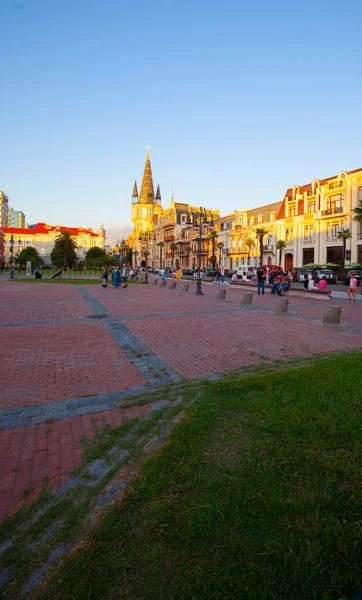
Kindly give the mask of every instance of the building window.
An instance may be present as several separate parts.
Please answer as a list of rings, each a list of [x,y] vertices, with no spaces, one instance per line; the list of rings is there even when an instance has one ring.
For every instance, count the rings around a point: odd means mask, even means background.
[[[270,216],[270,221],[274,221],[275,219],[275,212],[273,211],[271,211]]]
[[[304,240],[312,240],[314,235],[314,226],[312,225],[308,226],[305,226],[304,229]]]
[[[337,237],[338,232],[340,227],[338,222],[333,222],[331,226],[331,237]]]
[[[294,233],[293,228],[290,228],[285,230],[285,240],[288,241],[293,241],[294,237]]]
[[[259,214],[258,217],[258,224],[261,224],[263,220],[262,214]]]
[[[327,210],[331,211],[331,214],[338,212],[342,212],[343,208],[343,206],[344,194],[335,194],[337,195],[330,196],[327,200]]]
[[[294,204],[290,205],[288,205],[288,215],[289,217],[293,217],[296,216],[296,205]]]
[[[307,212],[310,214],[316,212],[316,203],[315,201],[313,202],[308,203],[308,208]]]
[[[362,188],[361,186],[358,190],[358,199],[361,203],[362,201]]]

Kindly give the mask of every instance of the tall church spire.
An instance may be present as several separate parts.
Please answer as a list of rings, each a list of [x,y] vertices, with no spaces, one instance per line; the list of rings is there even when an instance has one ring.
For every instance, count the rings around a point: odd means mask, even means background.
[[[150,160],[150,146],[148,146],[147,151],[146,161],[144,171],[140,193],[139,198],[139,204],[155,204],[155,197],[153,183],[151,167]]]

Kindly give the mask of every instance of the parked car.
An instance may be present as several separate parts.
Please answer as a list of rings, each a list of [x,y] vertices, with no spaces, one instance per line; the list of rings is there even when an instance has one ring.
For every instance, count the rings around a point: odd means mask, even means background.
[[[357,280],[357,286],[360,286],[361,282],[361,272],[352,270],[353,271],[348,271],[353,274]],[[349,286],[350,277],[347,274],[343,281],[344,285]]]
[[[183,269],[183,275],[189,275],[189,276],[191,275],[192,276],[194,272],[192,269]]]
[[[206,268],[205,272],[205,276],[212,277],[216,277],[217,271],[217,269],[207,268]]]
[[[316,274],[316,279],[319,280],[325,277],[327,282],[328,283],[332,284],[336,284],[337,283],[337,279],[335,273],[330,269],[324,268],[320,268],[322,269],[317,270],[315,274]]]
[[[230,278],[234,275],[233,274],[237,272],[235,269],[230,269],[226,271],[225,272],[225,276],[229,278]]]

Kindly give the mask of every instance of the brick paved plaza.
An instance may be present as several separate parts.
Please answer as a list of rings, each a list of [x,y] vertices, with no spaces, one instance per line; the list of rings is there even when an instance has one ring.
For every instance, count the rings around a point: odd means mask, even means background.
[[[278,298],[268,294],[259,297],[254,293],[252,307],[241,307],[240,301],[246,291],[240,288],[228,288],[226,300],[216,300],[218,285],[204,284],[204,297],[195,297],[193,283],[188,293],[147,285],[129,285],[127,289],[102,288],[98,285],[13,283],[4,278],[0,282],[1,389],[0,400],[0,517],[11,514],[21,506],[24,490],[31,489],[26,501],[34,499],[42,489],[44,478],[48,477],[53,489],[66,481],[70,470],[82,461],[81,437],[93,435],[94,423],[118,424],[125,418],[141,416],[150,406],[119,409],[119,401],[125,395],[186,378],[206,376],[247,366],[341,350],[361,348],[362,318],[361,303],[348,304],[346,300],[322,301],[314,298],[290,297],[288,315],[273,314]],[[342,321],[340,325],[327,326],[322,324],[323,315],[332,304],[342,306]]]

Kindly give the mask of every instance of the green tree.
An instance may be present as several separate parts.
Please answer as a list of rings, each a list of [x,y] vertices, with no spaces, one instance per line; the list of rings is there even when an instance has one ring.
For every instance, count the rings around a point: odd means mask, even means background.
[[[132,248],[128,248],[125,255],[125,262],[130,265],[132,265]]]
[[[249,236],[245,239],[245,247],[247,247],[248,251],[248,263],[249,265],[250,254],[251,246],[252,248],[255,244],[255,242],[253,238]]]
[[[187,269],[189,266],[189,256],[192,251],[192,250],[190,246],[186,246],[185,250],[186,254],[186,259]]]
[[[218,234],[216,230],[211,230],[209,233],[207,240],[211,242],[212,246],[212,254],[211,261],[212,267],[214,270],[216,262],[215,247],[216,240],[218,236]]]
[[[75,249],[77,248],[77,244],[72,235],[67,231],[63,231],[57,238],[53,249],[50,256],[53,264],[60,265],[68,266],[72,267],[76,261],[77,257]]]
[[[362,200],[359,201],[359,206],[353,209],[354,219],[356,221],[360,223],[361,221],[362,223]]]
[[[33,266],[37,266],[41,264],[41,260],[39,256],[38,252],[35,247],[28,246],[30,247],[23,248],[18,255],[14,257],[14,262],[21,267],[25,267],[27,262],[31,261]]]
[[[162,256],[163,248],[165,247],[165,243],[162,241],[161,241],[157,243],[157,245],[160,249],[160,260],[159,265],[160,271],[162,268]]]
[[[103,248],[97,247],[93,247],[88,250],[85,255],[85,263],[87,268],[91,268],[101,266],[103,266],[99,263],[107,262],[108,255]]]
[[[222,242],[218,242],[217,246],[219,250],[219,266],[220,268],[221,260],[221,252],[224,247],[224,243]]]
[[[174,260],[174,256],[175,252],[177,249],[177,245],[175,243],[171,243],[169,247],[170,251],[171,250],[172,261],[172,265],[173,267]]]
[[[281,266],[282,257],[282,253],[283,251],[286,247],[286,242],[283,240],[278,240],[276,244],[276,249],[279,250],[279,266]]]
[[[352,237],[352,233],[349,228],[347,229],[342,229],[338,232],[337,237],[340,241],[341,239],[343,243],[343,262],[342,266],[344,269],[345,265],[346,247],[346,243],[347,239],[351,239]]]
[[[263,263],[263,252],[264,250],[263,245],[263,241],[264,237],[268,232],[269,231],[265,228],[263,227],[259,227],[255,229],[255,233],[257,241],[259,245],[259,266],[262,267]]]
[[[137,258],[139,253],[136,249],[136,251],[133,251],[133,256],[136,264],[137,260]]]

